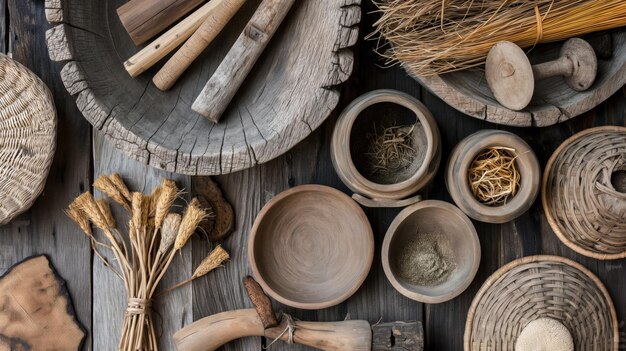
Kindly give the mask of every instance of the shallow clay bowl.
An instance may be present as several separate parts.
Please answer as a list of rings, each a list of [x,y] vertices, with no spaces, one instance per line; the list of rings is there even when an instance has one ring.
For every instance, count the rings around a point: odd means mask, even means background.
[[[255,277],[267,294],[283,304],[302,309],[321,309],[341,303],[355,293],[367,276],[373,260],[374,244],[372,229],[362,209],[349,197],[336,189],[319,185],[303,185],[282,192],[267,203],[255,220],[248,243],[248,254],[251,267]]]
[[[481,254],[480,243],[475,229],[469,218],[459,209],[453,205],[446,202],[435,200],[426,200],[418,203],[404,209],[392,222],[384,238],[382,249],[382,262],[384,271],[387,278],[396,290],[405,296],[416,301],[433,304],[448,301],[462,293],[470,284],[474,278],[479,266]],[[444,283],[434,286],[423,286],[413,284],[399,276],[396,261],[408,241],[421,233],[434,233],[447,236],[456,264],[456,268]]]

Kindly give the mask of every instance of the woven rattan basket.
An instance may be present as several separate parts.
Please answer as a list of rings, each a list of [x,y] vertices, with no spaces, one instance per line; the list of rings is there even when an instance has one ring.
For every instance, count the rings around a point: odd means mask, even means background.
[[[4,55],[0,53],[0,224],[4,224],[30,207],[43,189],[53,157],[56,143],[56,113],[51,93],[43,82],[33,73],[25,67]]]
[[[544,172],[542,194],[543,207],[549,223],[561,241],[574,250],[581,254],[598,259],[617,259],[626,257],[626,192],[623,188],[624,179],[615,178],[626,178],[626,127],[604,126],[585,130],[571,137],[561,144],[550,158]],[[622,183],[621,187],[616,184]]]
[[[595,275],[578,263],[558,256],[531,256],[516,260],[500,268],[485,282],[475,297],[469,310],[465,328],[464,343],[465,351],[477,351],[496,350],[501,351],[514,350],[517,337],[527,324],[539,318],[550,318],[561,322],[571,333],[577,351],[617,351],[619,342],[617,318],[613,303],[605,287]]]

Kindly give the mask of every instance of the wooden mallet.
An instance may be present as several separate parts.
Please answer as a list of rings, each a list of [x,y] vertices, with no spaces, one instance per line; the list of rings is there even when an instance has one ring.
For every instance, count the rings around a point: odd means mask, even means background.
[[[221,116],[260,56],[268,43],[292,6],[295,0],[263,0],[235,43],[193,104],[192,109],[214,123],[218,122]]]
[[[217,3],[215,9],[209,14],[200,27],[168,61],[159,71],[153,79],[155,86],[163,91],[169,90],[192,63],[209,45],[225,26],[245,2],[247,0],[210,0]]]
[[[531,65],[524,51],[514,43],[506,41],[499,42],[491,48],[486,60],[485,73],[487,82],[497,101],[504,106],[512,110],[522,110],[529,104],[532,98],[536,81],[555,76],[563,76],[567,84],[575,91],[585,91],[594,83],[597,71],[597,60],[594,50],[588,42],[578,38],[572,38],[565,42],[560,53],[560,57],[556,60],[535,65]]]

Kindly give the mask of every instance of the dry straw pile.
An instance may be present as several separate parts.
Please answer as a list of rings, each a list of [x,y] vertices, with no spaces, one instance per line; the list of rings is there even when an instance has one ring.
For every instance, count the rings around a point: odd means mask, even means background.
[[[122,335],[118,350],[158,350],[157,339],[150,309],[152,299],[157,287],[175,256],[186,244],[202,220],[211,215],[199,206],[199,202],[195,198],[190,202],[182,215],[170,211],[179,194],[175,182],[167,179],[149,195],[136,192],[131,193],[120,176],[115,174],[110,176],[101,176],[94,183],[94,187],[99,190],[125,209],[129,217],[127,234],[117,228],[115,219],[107,201],[94,198],[90,192],[83,193],[70,204],[67,210],[68,216],[78,224],[90,240],[93,251],[113,272],[123,280],[128,295],[128,306],[125,314]],[[184,283],[200,277],[218,267],[229,258],[228,253],[218,245],[194,272],[193,276]],[[116,269],[100,250],[110,250],[114,256],[118,266]],[[92,231],[91,224],[102,231],[105,240],[99,241]]]
[[[380,53],[392,62],[400,62],[413,74],[424,76],[461,70],[482,65],[489,51],[494,44],[503,40],[511,41],[523,48],[534,46],[538,43],[558,41],[592,32],[619,27],[626,25],[626,1],[620,0],[464,0],[375,0],[382,17],[375,23],[376,31],[389,42],[390,46],[379,46]]]

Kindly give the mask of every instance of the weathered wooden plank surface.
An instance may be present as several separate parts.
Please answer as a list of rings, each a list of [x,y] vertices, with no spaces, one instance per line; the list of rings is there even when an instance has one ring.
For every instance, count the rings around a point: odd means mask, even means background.
[[[115,348],[120,337],[124,313],[127,301],[126,292],[120,279],[116,276],[99,260],[94,260],[92,268],[93,284],[93,324],[92,333],[94,350],[110,350]],[[93,150],[94,168],[94,178],[116,172],[120,173],[131,191],[139,191],[148,194],[152,192],[153,188],[159,185],[164,177],[176,180],[178,187],[182,189],[190,189],[191,183],[189,177],[164,172],[139,163],[124,156],[109,143],[105,141],[103,134],[97,133],[94,136]],[[171,338],[172,334],[183,326],[191,322],[193,317],[192,308],[192,290],[190,285],[182,287],[163,296],[158,297],[153,301],[154,321],[161,336],[159,342],[162,350],[168,350],[173,349]],[[188,244],[175,259],[160,284],[160,288],[166,288],[190,276],[193,271],[192,266],[191,248]],[[114,208],[119,227],[125,228],[128,218],[119,207]]]
[[[258,211],[272,196],[290,187],[307,183],[327,184],[348,192],[336,175],[331,165],[328,146],[333,125],[339,111],[360,94],[377,88],[391,88],[405,91],[421,99],[433,113],[441,129],[444,164],[453,146],[464,137],[482,128],[507,129],[520,135],[533,147],[543,167],[550,155],[564,139],[585,128],[606,124],[625,125],[626,92],[622,90],[592,111],[562,124],[542,129],[504,128],[463,115],[422,89],[398,67],[383,69],[377,66],[384,64],[372,52],[375,42],[361,40],[355,55],[355,73],[344,88],[339,108],[319,129],[284,156],[260,167],[216,178],[236,211],[237,229],[223,244],[231,253],[232,259],[225,267],[158,301],[156,307],[166,323],[161,350],[172,350],[168,337],[176,328],[207,315],[230,309],[250,306],[241,286],[241,278],[249,273],[245,252],[249,230]],[[121,286],[97,260],[92,260],[87,241],[61,211],[74,196],[89,188],[92,181],[91,135],[86,123],[63,88],[59,75],[60,66],[47,61],[43,32],[46,28],[41,0],[7,0],[10,13],[11,42],[14,56],[41,76],[53,91],[59,114],[59,142],[57,155],[44,193],[31,210],[0,230],[0,273],[12,264],[33,253],[47,253],[67,281],[80,320],[90,332],[85,349],[104,350],[116,349],[125,301]],[[529,212],[511,223],[492,225],[475,222],[483,252],[481,267],[476,279],[467,291],[452,301],[436,305],[424,305],[408,300],[397,293],[385,279],[380,262],[380,244],[388,226],[398,211],[386,209],[366,209],[374,230],[377,247],[372,271],[361,289],[348,301],[336,307],[320,311],[295,310],[278,305],[302,320],[342,320],[349,314],[352,319],[363,318],[371,322],[414,319],[424,321],[427,350],[461,350],[466,313],[474,294],[487,277],[500,266],[519,257],[542,253],[562,255],[576,260],[595,272],[606,285],[615,303],[619,321],[626,321],[626,260],[602,262],[582,257],[560,243],[547,224],[539,200]],[[123,174],[133,189],[150,191],[164,174],[137,164],[114,150],[97,135],[94,144],[94,175],[117,170]],[[176,260],[167,279],[171,283],[187,276],[211,248],[202,239],[196,238],[184,254]],[[426,193],[427,197],[450,201],[442,178],[443,167]],[[230,343],[224,350],[261,350],[260,337]],[[376,15],[368,14],[361,25],[361,33],[369,33]],[[272,350],[305,350],[301,347],[276,344]],[[177,176],[180,185],[192,190],[191,179]],[[374,10],[370,1],[364,1],[363,15]],[[626,326],[621,324],[622,337],[626,338]],[[0,0],[0,17],[4,8]]]
[[[31,209],[0,229],[0,274],[5,272],[8,267],[25,258],[37,254],[47,254],[62,277],[66,279],[79,321],[87,329],[91,330],[91,281],[90,268],[91,256],[88,241],[77,227],[64,215],[63,210],[72,198],[88,188],[90,183],[91,155],[90,151],[91,139],[90,128],[72,101],[66,98],[65,88],[59,79],[60,66],[48,60],[48,53],[43,37],[47,28],[42,1],[36,0],[1,0],[0,5],[0,47],[3,52],[9,51],[13,58],[30,68],[48,85],[54,96],[58,114],[58,131],[56,155],[49,174],[44,192]],[[85,349],[91,349],[90,334],[85,342]]]

